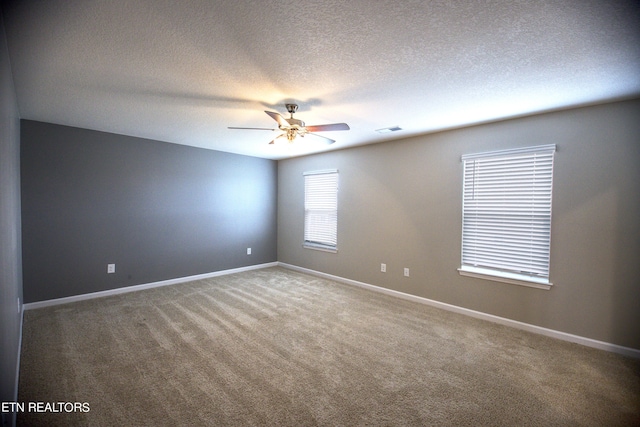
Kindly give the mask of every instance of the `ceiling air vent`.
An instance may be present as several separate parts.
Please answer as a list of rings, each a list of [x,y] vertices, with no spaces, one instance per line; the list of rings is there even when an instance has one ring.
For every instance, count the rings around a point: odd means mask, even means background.
[[[403,129],[398,126],[394,126],[394,127],[383,128],[381,129],[377,129],[376,132],[384,134],[398,131],[402,130]]]

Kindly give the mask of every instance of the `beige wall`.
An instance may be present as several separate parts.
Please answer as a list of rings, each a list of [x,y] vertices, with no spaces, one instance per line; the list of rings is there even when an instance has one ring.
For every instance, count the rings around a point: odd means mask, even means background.
[[[633,348],[640,349],[640,99],[539,115],[366,146],[280,161],[278,181],[278,257],[279,261],[559,331]],[[555,160],[551,252],[551,291],[460,276],[456,269],[460,266],[462,154],[551,143],[558,144]],[[303,172],[336,167],[340,172],[338,254],[303,249]],[[411,277],[403,277],[403,267],[410,267]],[[381,262],[387,263],[387,273],[380,273]]]

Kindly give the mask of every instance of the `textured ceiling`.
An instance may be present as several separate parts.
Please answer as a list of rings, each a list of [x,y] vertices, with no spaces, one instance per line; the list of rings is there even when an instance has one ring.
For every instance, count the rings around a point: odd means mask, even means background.
[[[274,1],[146,0],[130,1],[24,0],[3,2],[3,14],[21,118],[80,127],[274,159],[380,141],[510,117],[640,95],[640,2],[636,1],[574,0],[445,1],[375,0]],[[310,124],[347,122],[352,130],[322,134],[338,141],[329,147],[308,136],[293,144],[267,145],[276,134],[267,131],[229,130],[227,126],[272,127],[275,123],[263,110],[285,112],[284,103],[293,100],[301,105],[296,117]],[[404,130],[384,135],[374,130],[395,125]]]

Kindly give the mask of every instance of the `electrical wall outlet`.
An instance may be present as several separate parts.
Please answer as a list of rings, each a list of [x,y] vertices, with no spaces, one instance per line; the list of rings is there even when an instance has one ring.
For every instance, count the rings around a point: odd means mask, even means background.
[[[409,277],[410,276],[410,272],[409,268],[404,268],[404,275],[405,277]]]
[[[115,273],[115,264],[108,264],[107,267],[107,273],[110,274]]]
[[[252,251],[251,248],[247,248],[247,255],[251,255]]]
[[[386,265],[385,263],[381,263],[381,270],[379,271],[383,272],[386,272]]]

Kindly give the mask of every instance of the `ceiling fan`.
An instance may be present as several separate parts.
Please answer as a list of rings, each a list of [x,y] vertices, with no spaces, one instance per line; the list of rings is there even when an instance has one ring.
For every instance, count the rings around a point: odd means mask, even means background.
[[[303,137],[308,134],[323,139],[327,144],[331,144],[336,141],[320,135],[315,134],[315,132],[348,130],[351,128],[345,123],[339,123],[319,125],[307,125],[302,121],[294,118],[293,115],[298,109],[298,104],[285,104],[287,110],[290,114],[290,118],[286,118],[276,112],[264,111],[278,123],[278,128],[258,128],[236,127],[227,127],[233,129],[282,131],[283,133],[274,138],[269,144],[274,144],[277,139],[285,138],[292,143],[297,136]]]

